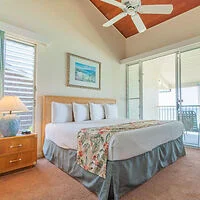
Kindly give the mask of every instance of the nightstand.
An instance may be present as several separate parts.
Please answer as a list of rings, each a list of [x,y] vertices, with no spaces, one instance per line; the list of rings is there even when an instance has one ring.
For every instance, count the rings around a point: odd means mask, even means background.
[[[13,170],[19,169],[30,166],[36,165],[37,159],[37,134],[33,133],[32,134],[26,135],[18,135],[14,137],[10,137],[0,138],[0,174],[2,173],[9,172]]]

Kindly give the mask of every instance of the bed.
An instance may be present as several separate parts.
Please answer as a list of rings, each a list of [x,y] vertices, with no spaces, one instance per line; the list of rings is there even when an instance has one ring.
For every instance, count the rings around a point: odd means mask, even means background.
[[[75,178],[91,191],[97,194],[98,198],[102,200],[113,199],[118,200],[124,194],[148,180],[156,173],[163,168],[166,167],[174,162],[179,158],[185,155],[185,151],[182,138],[183,126],[181,122],[171,122],[156,126],[134,130],[124,132],[120,132],[112,136],[109,145],[107,167],[107,174],[105,179],[98,176],[85,170],[77,164],[76,160],[77,148],[77,134],[80,129],[84,128],[108,126],[117,124],[128,123],[130,120],[103,120],[93,121],[75,122],[55,124],[50,123],[51,121],[51,102],[70,103],[74,102],[81,103],[87,103],[91,102],[96,103],[116,103],[115,99],[107,99],[85,98],[52,96],[43,96],[43,115],[42,140],[44,143],[43,149],[44,155],[48,160],[65,172]]]

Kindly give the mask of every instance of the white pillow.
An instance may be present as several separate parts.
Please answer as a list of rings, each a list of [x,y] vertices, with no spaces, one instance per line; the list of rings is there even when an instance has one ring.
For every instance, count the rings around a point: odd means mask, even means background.
[[[91,120],[100,120],[105,118],[105,115],[104,108],[102,104],[98,104],[90,103],[90,114]]]
[[[106,120],[107,119],[117,119],[118,117],[118,111],[117,104],[106,104],[104,105],[105,111]]]
[[[73,108],[74,118],[75,122],[79,122],[89,120],[89,108],[88,104],[81,104],[73,103]]]
[[[70,104],[66,104],[54,102],[52,102],[51,107],[51,122],[54,123],[60,123],[71,122],[73,121],[72,110],[72,105]]]

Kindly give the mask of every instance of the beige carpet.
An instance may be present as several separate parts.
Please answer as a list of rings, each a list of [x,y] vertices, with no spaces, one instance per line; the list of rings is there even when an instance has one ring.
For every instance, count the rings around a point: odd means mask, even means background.
[[[97,197],[86,189],[79,183],[68,175],[61,171],[44,159],[40,159],[36,167],[27,169],[19,172],[0,177],[0,200],[97,200]],[[124,196],[121,200],[200,200],[200,150],[191,149],[187,149],[187,156],[180,159],[175,163],[164,169],[147,182]]]

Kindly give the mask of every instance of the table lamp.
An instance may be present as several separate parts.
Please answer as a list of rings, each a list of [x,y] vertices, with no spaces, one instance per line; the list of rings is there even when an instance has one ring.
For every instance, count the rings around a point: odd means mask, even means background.
[[[21,100],[16,96],[4,96],[0,101],[0,113],[7,113],[9,114],[5,114],[0,120],[0,134],[1,134],[5,137],[9,137],[14,136],[18,133],[20,125],[20,121],[18,116],[15,114],[12,113],[23,112],[28,112],[28,110],[27,108]]]

